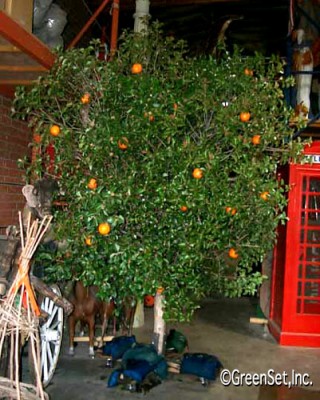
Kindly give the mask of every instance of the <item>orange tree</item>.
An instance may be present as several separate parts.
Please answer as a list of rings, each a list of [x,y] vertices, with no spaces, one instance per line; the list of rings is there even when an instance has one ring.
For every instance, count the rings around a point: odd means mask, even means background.
[[[281,61],[276,56],[268,60],[259,55],[245,57],[238,49],[218,60],[211,57],[189,58],[184,43],[163,35],[158,25],[154,24],[146,36],[126,32],[122,37],[118,52],[110,63],[101,62],[94,57],[94,46],[60,53],[52,70],[29,90],[18,89],[14,105],[15,116],[27,119],[41,140],[31,143],[39,152],[38,160],[26,168],[26,176],[51,174],[60,184],[59,197],[66,201],[67,207],[55,209],[55,229],[58,240],[64,240],[68,247],[53,256],[45,275],[55,281],[74,278],[99,285],[101,298],[113,297],[120,299],[129,294],[141,298],[146,294],[153,294],[159,286],[165,289],[165,317],[184,321],[191,316],[200,298],[207,294],[220,292],[228,296],[254,294],[262,279],[261,274],[252,270],[275,244],[277,223],[285,220],[286,188],[276,180],[276,167],[301,154],[301,142],[292,140],[292,132],[288,125],[290,111],[284,104],[282,89],[289,83],[283,76]],[[47,162],[45,148],[52,143],[55,149],[54,167]]]

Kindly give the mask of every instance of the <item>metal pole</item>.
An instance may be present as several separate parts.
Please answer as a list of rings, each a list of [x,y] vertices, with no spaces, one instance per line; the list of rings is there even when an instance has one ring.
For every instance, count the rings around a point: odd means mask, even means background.
[[[77,44],[84,34],[89,28],[95,20],[100,14],[106,6],[109,1],[110,0],[104,0],[94,13],[92,15],[84,26],[81,30],[71,42],[67,47],[68,49],[73,47]]]
[[[113,56],[116,50],[117,46],[118,35],[119,15],[119,8],[120,0],[115,0],[113,1],[112,12],[112,17],[111,36],[110,47],[111,57]]]

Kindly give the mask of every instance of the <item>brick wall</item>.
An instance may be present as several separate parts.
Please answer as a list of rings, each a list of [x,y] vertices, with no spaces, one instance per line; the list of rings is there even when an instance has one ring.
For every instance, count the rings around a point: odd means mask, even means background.
[[[31,154],[28,145],[31,140],[31,132],[26,123],[21,121],[13,120],[10,116],[11,100],[0,95],[0,235],[4,235],[7,225],[18,224],[18,211],[23,209],[25,202],[21,190],[24,184],[23,177],[23,172],[17,166],[17,160]]]

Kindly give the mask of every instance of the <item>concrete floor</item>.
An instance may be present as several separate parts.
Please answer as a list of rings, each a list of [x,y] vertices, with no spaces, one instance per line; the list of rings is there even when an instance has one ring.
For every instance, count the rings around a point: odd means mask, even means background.
[[[266,331],[265,333],[262,326],[250,324],[249,318],[256,315],[256,303],[253,299],[243,298],[241,299],[218,299],[205,301],[190,324],[179,324],[169,325],[168,329],[175,328],[185,334],[189,341],[190,352],[203,352],[216,355],[221,361],[224,367],[231,371],[237,369],[242,373],[267,373],[271,368],[277,373],[286,373],[291,376],[292,371],[299,373],[308,373],[313,383],[312,387],[305,388],[278,386],[223,386],[219,378],[207,387],[203,387],[196,377],[179,374],[170,374],[167,380],[146,394],[146,398],[153,400],[163,399],[188,400],[271,400],[275,399],[288,400],[320,400],[320,349],[284,347],[280,347]],[[106,386],[111,370],[105,367],[106,359],[97,356],[93,359],[88,358],[88,347],[86,343],[79,343],[74,357],[70,357],[67,353],[67,330],[65,330],[64,341],[56,371],[53,380],[46,390],[52,400],[93,400],[141,399],[145,395],[122,390],[118,387],[111,389]],[[145,326],[134,330],[137,341],[141,343],[150,343],[153,325],[153,309],[146,309],[145,320]]]

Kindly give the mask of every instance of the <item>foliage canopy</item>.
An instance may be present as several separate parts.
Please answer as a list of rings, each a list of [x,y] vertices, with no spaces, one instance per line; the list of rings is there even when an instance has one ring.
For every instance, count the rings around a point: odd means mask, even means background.
[[[27,168],[27,177],[49,175],[58,180],[61,198],[67,202],[67,206],[55,210],[55,228],[58,239],[67,239],[67,248],[54,255],[45,274],[55,281],[74,278],[100,286],[100,295],[105,298],[112,296],[118,299],[129,294],[140,297],[164,287],[167,318],[186,320],[191,316],[200,298],[208,293],[218,292],[230,296],[253,294],[262,280],[261,274],[252,270],[275,244],[277,223],[285,220],[286,188],[277,181],[276,168],[301,154],[302,144],[292,140],[292,131],[288,123],[291,112],[284,103],[283,88],[290,84],[283,76],[283,63],[275,56],[268,61],[260,55],[245,57],[236,49],[232,55],[227,52],[219,61],[212,57],[188,58],[184,43],[163,35],[157,23],[144,35],[126,32],[122,37],[118,52],[110,63],[101,62],[94,57],[94,46],[59,53],[54,68],[29,91],[21,89],[17,92],[14,106],[16,116],[28,119],[35,132],[41,136],[41,142],[32,144],[38,151],[38,160]],[[46,161],[46,148],[51,142],[55,149],[54,166]],[[111,231],[107,236],[98,232],[99,223],[110,223]],[[139,62],[143,68],[141,73],[131,74],[131,65]],[[53,124],[60,126],[61,133],[54,138],[49,131]],[[194,168],[200,168],[204,174],[200,180],[193,177]],[[239,118],[242,112],[250,112],[250,119],[244,122]],[[96,179],[97,187],[90,190],[87,185],[91,178]],[[230,258],[229,249],[234,249],[237,258]],[[90,102],[80,102],[86,92]],[[254,144],[251,139],[259,134],[258,143]],[[119,149],[119,140],[126,148]]]

